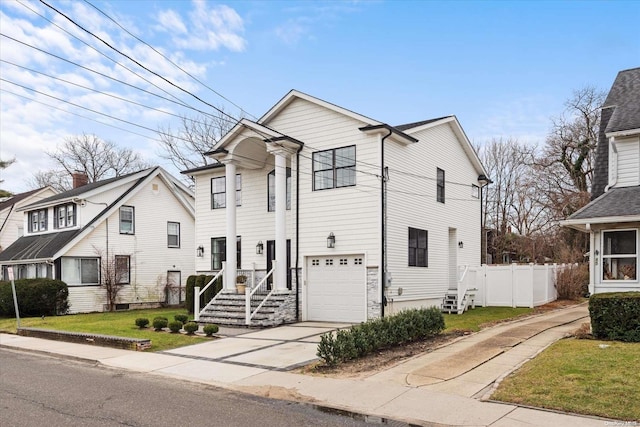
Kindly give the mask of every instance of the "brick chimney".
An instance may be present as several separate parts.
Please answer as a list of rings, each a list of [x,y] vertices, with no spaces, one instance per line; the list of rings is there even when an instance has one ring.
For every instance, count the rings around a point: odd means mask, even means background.
[[[76,171],[72,173],[73,183],[73,187],[74,189],[85,185],[88,183],[88,175],[85,173],[80,171]]]

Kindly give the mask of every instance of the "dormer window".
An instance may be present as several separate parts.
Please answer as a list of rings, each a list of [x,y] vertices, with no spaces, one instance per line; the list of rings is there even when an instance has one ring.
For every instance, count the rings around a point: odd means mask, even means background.
[[[32,211],[28,213],[29,228],[29,232],[33,233],[34,232],[41,232],[47,230],[47,209],[42,209],[40,210]]]
[[[58,229],[63,228],[74,227],[76,224],[76,215],[75,204],[71,203],[69,204],[61,205],[54,207],[54,227]]]

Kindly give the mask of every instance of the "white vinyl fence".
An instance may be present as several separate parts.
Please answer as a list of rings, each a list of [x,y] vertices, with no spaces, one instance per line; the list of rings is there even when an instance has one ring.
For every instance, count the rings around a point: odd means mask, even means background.
[[[536,265],[532,264],[524,265],[512,264],[510,265],[483,265],[479,267],[470,268],[466,278],[469,288],[476,287],[475,305],[484,306],[535,307],[553,301],[557,299],[556,282],[557,275],[566,268],[571,268],[570,264],[554,264]]]

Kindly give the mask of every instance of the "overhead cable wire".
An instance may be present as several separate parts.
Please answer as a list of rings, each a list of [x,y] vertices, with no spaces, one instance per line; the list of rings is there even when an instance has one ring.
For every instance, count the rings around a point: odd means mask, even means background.
[[[223,110],[204,100],[198,96],[176,84],[158,73],[148,68],[144,65],[130,56],[115,47],[97,35],[87,29],[62,12],[47,3],[43,0],[38,0],[43,4],[53,10],[60,15],[79,28],[100,41],[108,47],[128,59],[147,71],[181,91],[222,114],[236,121],[235,117],[231,116]]]
[[[208,85],[181,67],[168,57],[148,43],[129,31],[113,18],[96,6],[87,0],[83,0],[89,5],[115,24],[132,37],[147,46],[165,59],[181,71],[206,88],[218,96],[231,104],[240,110],[242,116],[246,112],[251,117],[257,120],[257,117],[248,112],[243,108]]]

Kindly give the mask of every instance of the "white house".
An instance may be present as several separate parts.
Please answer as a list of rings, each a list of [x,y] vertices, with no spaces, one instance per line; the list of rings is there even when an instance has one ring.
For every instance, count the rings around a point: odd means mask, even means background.
[[[48,186],[41,188],[21,193],[8,197],[0,201],[0,252],[4,249],[8,247],[20,237],[24,236],[24,223],[23,214],[19,208],[57,194],[57,192],[52,188]]]
[[[178,180],[158,166],[134,173],[93,183],[86,184],[86,175],[74,176],[74,189],[35,202],[17,209],[23,216],[24,235],[0,253],[0,263],[5,280],[8,268],[12,268],[16,278],[50,277],[65,281],[69,288],[70,312],[105,311],[107,304],[105,290],[100,287],[107,265],[115,266],[118,281],[124,285],[117,301],[119,309],[155,306],[162,302],[176,303],[180,301],[180,284],[194,272],[194,194]]]
[[[208,154],[219,163],[182,172],[196,178],[196,243],[200,256],[196,260],[196,270],[203,273],[219,272],[225,259],[224,289],[219,298],[234,293],[236,275],[255,275],[254,289],[275,263],[271,296],[280,296],[280,302],[273,307],[275,322],[299,320],[358,322],[396,312],[405,307],[440,305],[448,289],[456,289],[463,266],[478,266],[481,259],[481,216],[480,187],[487,181],[484,169],[455,116],[451,116],[394,127],[294,90],[290,92],[257,121],[241,120]],[[225,323],[220,312],[211,316],[219,323]],[[217,308],[215,299],[202,314]]]
[[[640,237],[640,67],[619,72],[602,108],[601,119],[592,192],[592,201],[561,224],[590,233],[590,293],[626,291],[640,291],[640,283],[638,278]]]

